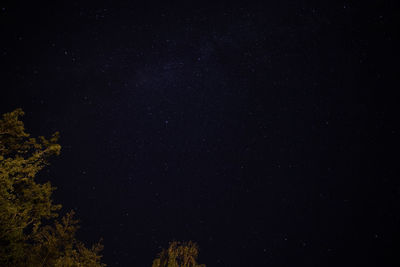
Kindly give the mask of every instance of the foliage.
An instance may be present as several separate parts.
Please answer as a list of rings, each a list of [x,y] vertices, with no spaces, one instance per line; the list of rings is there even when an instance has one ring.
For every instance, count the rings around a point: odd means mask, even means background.
[[[175,241],[170,243],[168,250],[163,249],[156,259],[153,262],[152,267],[205,267],[205,264],[199,264],[196,262],[198,255],[198,245],[190,241],[188,242],[179,242]]]
[[[38,138],[33,138],[25,131],[23,122],[18,118],[25,113],[20,109],[16,109],[12,112],[4,114],[0,122],[0,266],[106,266],[100,262],[101,257],[99,253],[103,246],[98,244],[89,249],[76,239],[77,221],[73,219],[73,212],[66,214],[60,222],[55,219],[58,215],[61,205],[54,204],[51,198],[52,193],[55,189],[49,182],[41,184],[35,181],[35,177],[48,163],[49,157],[60,154],[61,146],[57,143],[59,135],[57,132],[48,139],[42,136]]]

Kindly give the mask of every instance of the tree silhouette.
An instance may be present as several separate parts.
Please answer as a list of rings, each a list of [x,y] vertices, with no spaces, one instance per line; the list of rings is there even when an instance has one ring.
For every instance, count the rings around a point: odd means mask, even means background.
[[[168,250],[163,249],[156,259],[153,262],[152,267],[207,267],[203,264],[199,264],[196,262],[198,255],[198,245],[190,241],[188,242],[180,242],[174,241],[170,243]]]
[[[18,118],[25,114],[20,108],[8,113],[4,114],[0,120],[0,266],[87,266],[91,267],[106,266],[100,262],[102,245],[98,243],[89,249],[76,239],[75,234],[78,228],[77,222],[73,217],[73,212],[68,213],[59,221],[55,220],[62,205],[55,205],[50,197],[55,189],[49,182],[42,184],[36,182],[35,177],[48,163],[49,157],[60,154],[61,146],[57,143],[59,135],[57,132],[48,139],[42,136],[33,139],[25,130],[23,122]]]

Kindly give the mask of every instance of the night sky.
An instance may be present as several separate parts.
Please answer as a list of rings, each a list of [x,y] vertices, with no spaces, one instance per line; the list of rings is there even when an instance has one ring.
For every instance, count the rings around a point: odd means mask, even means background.
[[[61,132],[62,153],[38,179],[42,181],[50,180],[58,188],[54,195],[56,202],[64,205],[64,211],[75,209],[82,225],[77,237],[90,244],[104,237],[104,261],[110,266],[150,266],[157,253],[172,240],[193,240],[200,245],[200,262],[209,266],[390,266],[390,257],[398,255],[400,216],[400,184],[397,173],[398,151],[394,145],[399,132],[396,114],[398,100],[393,93],[396,88],[398,65],[395,41],[395,1],[272,1],[268,4],[213,5],[138,5],[133,2],[97,2],[92,7],[76,1],[70,1],[67,5],[39,6],[32,4],[18,7],[0,6],[0,114],[20,107],[27,113],[23,119],[28,132],[35,136]]]

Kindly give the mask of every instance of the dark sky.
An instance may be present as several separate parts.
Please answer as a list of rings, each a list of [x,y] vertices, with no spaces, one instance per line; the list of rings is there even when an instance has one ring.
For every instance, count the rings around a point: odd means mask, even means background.
[[[389,266],[390,257],[398,254],[400,215],[400,189],[397,172],[398,152],[394,145],[398,131],[395,114],[397,100],[393,94],[399,64],[395,59],[395,1],[315,1],[272,1],[268,4],[252,5],[137,5],[134,1],[101,3],[96,1],[96,7],[83,6],[79,1],[70,1],[67,5],[39,6],[34,4],[17,7],[5,6],[0,9],[0,113],[6,113],[20,106],[26,113],[24,119],[28,131],[34,135],[48,135],[57,130],[61,132],[62,153],[39,179],[50,179],[58,188],[53,197],[67,209],[76,209],[82,228],[78,236],[88,244],[104,238],[104,261],[111,266],[150,266],[155,255],[172,240],[194,240],[200,245],[200,261],[209,266]]]

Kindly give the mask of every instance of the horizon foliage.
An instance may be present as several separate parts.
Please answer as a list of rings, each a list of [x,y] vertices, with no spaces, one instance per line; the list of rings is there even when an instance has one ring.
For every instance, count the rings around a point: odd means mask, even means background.
[[[58,143],[59,133],[55,133],[48,139],[42,136],[34,138],[25,132],[24,124],[18,117],[25,115],[21,108],[5,114],[0,118],[0,266],[75,266],[102,267],[106,265],[101,262],[101,255],[102,245],[98,243],[89,248],[75,238],[75,234],[78,228],[77,220],[73,219],[74,211],[69,212],[59,220],[57,220],[61,206],[53,203],[51,196],[55,188],[48,182],[42,184],[35,181],[35,178],[40,171],[49,164],[49,158],[60,154],[61,147]]]
[[[164,249],[159,253],[157,258],[153,262],[152,267],[206,267],[206,264],[199,264],[196,262],[198,255],[199,250],[197,244],[191,241],[187,242],[182,242],[174,241],[170,243],[170,244],[168,249]]]
[[[38,183],[35,179],[41,170],[49,165],[49,159],[60,154],[61,147],[58,143],[59,133],[55,133],[48,139],[42,136],[35,138],[25,132],[24,124],[19,118],[25,114],[21,109],[17,109],[11,112],[3,114],[0,120],[0,266],[61,267],[103,267],[107,265],[101,262],[103,245],[99,242],[88,248],[76,238],[76,232],[79,228],[78,220],[74,219],[74,211],[67,212],[61,219],[57,219],[62,205],[53,203],[52,194],[55,189],[50,182]],[[175,241],[170,243],[169,248],[161,251],[153,262],[152,267],[206,267],[196,262],[198,255],[198,245],[192,241],[186,242],[179,242]]]

